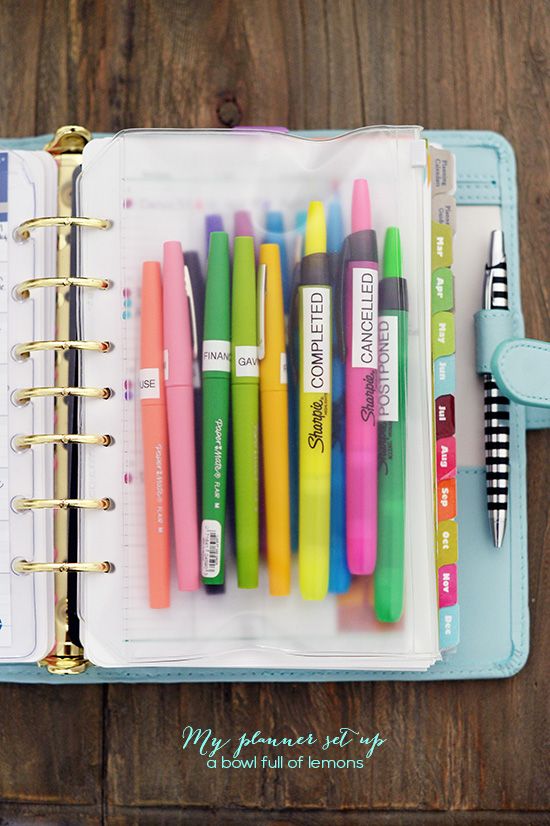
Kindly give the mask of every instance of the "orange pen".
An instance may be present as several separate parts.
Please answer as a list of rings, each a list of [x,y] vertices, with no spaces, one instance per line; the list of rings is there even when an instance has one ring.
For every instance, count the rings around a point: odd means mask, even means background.
[[[162,288],[160,262],[146,262],[143,266],[141,304],[141,353],[139,382],[140,388],[146,521],[149,583],[149,603],[151,608],[169,608],[170,600],[169,467],[167,413],[163,359]]]

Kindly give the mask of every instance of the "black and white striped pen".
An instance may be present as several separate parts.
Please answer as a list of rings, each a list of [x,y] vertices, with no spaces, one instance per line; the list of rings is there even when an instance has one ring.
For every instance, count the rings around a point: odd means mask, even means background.
[[[502,394],[491,373],[485,373],[483,377],[484,381],[484,425],[487,501],[489,521],[494,544],[498,548],[502,547],[507,521],[509,484],[509,458],[510,422],[509,399]],[[484,290],[484,310],[509,310],[506,257],[503,232],[497,229],[491,233],[489,259],[485,269]]]

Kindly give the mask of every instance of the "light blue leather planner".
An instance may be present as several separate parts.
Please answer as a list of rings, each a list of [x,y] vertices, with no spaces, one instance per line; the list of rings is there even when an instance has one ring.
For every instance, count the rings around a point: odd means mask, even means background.
[[[443,654],[443,659],[424,672],[286,668],[186,668],[178,667],[102,668],[91,665],[83,674],[56,676],[33,664],[0,666],[0,680],[10,682],[74,684],[108,682],[430,680],[503,678],[516,674],[525,664],[529,651],[527,495],[525,442],[527,430],[550,427],[550,344],[525,339],[521,300],[520,255],[518,232],[516,170],[513,149],[501,135],[491,132],[463,131],[424,132],[425,138],[453,152],[456,158],[457,229],[453,269],[455,292],[457,355],[456,405],[458,482],[460,641],[456,650]],[[481,375],[492,371],[503,394],[510,398],[510,492],[508,522],[503,547],[495,550],[488,525],[483,445],[483,403]],[[510,311],[505,316],[481,311],[483,274],[491,230],[500,228],[505,233]],[[1,148],[38,149],[44,147],[45,137],[0,141]],[[309,136],[326,136],[338,133],[319,132]]]

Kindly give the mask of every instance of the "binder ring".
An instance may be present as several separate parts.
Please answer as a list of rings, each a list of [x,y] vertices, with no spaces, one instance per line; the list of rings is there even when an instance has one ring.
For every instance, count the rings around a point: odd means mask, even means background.
[[[28,342],[17,345],[13,348],[13,354],[16,359],[25,359],[29,357],[32,352],[39,351],[57,351],[55,350],[67,351],[72,349],[76,350],[87,351],[108,352],[111,348],[111,343],[104,341],[82,340],[54,340],[50,341],[38,341]]]
[[[16,241],[24,241],[28,240],[32,231],[37,228],[44,227],[66,227],[77,226],[86,228],[101,229],[109,229],[112,225],[112,221],[105,219],[70,216],[53,216],[36,218],[25,221],[16,227],[13,234]]]
[[[44,499],[26,498],[18,497],[13,500],[12,505],[15,510],[21,512],[36,509],[43,509],[66,510],[74,508],[97,510],[108,510],[112,508],[113,504],[112,500],[107,497],[99,499]]]
[[[112,444],[113,438],[107,434],[80,434],[36,434],[15,436],[13,440],[14,447],[19,450],[25,450],[40,444],[58,444],[62,445],[77,444],[89,445],[108,446]]]
[[[18,299],[29,299],[31,289],[46,287],[72,287],[70,286],[93,288],[101,290],[107,290],[111,285],[111,280],[101,278],[79,277],[70,276],[68,277],[50,277],[31,279],[25,280],[17,285],[14,290],[15,294]]]
[[[12,399],[15,404],[23,406],[27,404],[32,398],[49,397],[58,397],[65,398],[72,396],[103,399],[109,399],[112,395],[112,389],[105,387],[101,388],[89,387],[41,387],[25,388],[15,391],[12,395]]]
[[[18,574],[27,573],[49,572],[60,573],[76,572],[83,573],[108,573],[112,571],[113,567],[111,563],[107,561],[101,562],[79,563],[58,563],[30,562],[26,560],[17,560],[13,563],[12,568]]]

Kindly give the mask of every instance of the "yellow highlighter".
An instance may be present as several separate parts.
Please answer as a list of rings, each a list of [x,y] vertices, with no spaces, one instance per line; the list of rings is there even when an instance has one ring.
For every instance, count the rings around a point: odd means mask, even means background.
[[[311,202],[308,210],[305,238],[305,254],[300,267],[300,285],[298,289],[299,369],[299,572],[301,595],[308,600],[319,600],[325,597],[328,589],[330,532],[331,429],[332,420],[331,384],[332,346],[332,294],[328,258],[326,251],[326,225],[322,202]]]
[[[279,244],[267,243],[260,245],[258,281],[258,316],[260,375],[260,397],[266,524],[266,536],[269,588],[271,596],[282,596],[290,594],[290,572],[291,565],[288,435],[288,396],[284,309]]]

